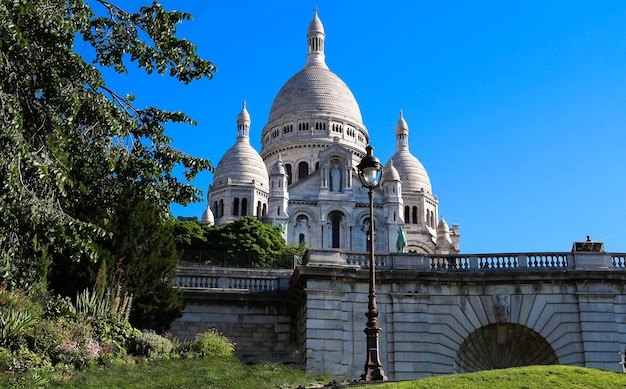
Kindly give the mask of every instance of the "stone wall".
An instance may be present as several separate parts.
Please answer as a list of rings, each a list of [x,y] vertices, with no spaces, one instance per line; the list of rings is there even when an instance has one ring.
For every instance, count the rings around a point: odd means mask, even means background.
[[[460,259],[403,255],[383,256],[378,262],[382,268],[376,272],[380,333],[380,356],[384,371],[391,380],[405,380],[437,375],[532,364],[556,363],[621,371],[619,353],[626,344],[626,261],[605,255],[579,257],[565,253],[550,255],[531,253],[527,255],[466,256]],[[173,323],[172,334],[186,340],[210,328],[216,328],[237,343],[237,355],[245,361],[257,362],[271,360],[302,364],[311,375],[324,374],[339,378],[356,379],[362,374],[366,356],[366,339],[365,335],[369,272],[363,264],[341,253],[320,253],[317,259],[295,269],[287,282],[286,270],[266,271],[215,269],[205,272],[186,270],[179,281],[184,284],[187,305],[183,317]]]
[[[255,293],[216,291],[209,292],[203,291],[186,291],[185,298],[187,304],[182,317],[173,322],[170,331],[172,335],[182,340],[193,339],[197,333],[201,333],[213,328],[221,332],[236,344],[235,355],[245,362],[278,361],[292,363],[301,363],[295,338],[295,310],[286,292],[268,293]]]
[[[620,371],[619,354],[626,343],[626,272],[607,267],[606,256],[598,256],[598,263],[603,265],[594,271],[587,260],[584,269],[576,269],[572,258],[565,269],[534,269],[530,271],[499,270],[489,271],[428,271],[405,268],[396,272],[393,268],[377,271],[377,298],[380,327],[380,354],[383,368],[389,379],[402,380],[445,374],[530,364],[555,363]],[[307,319],[304,323],[306,337],[305,358],[307,371],[312,374],[323,374],[351,379],[357,378],[362,374],[366,356],[365,315],[368,298],[368,271],[341,263],[334,267],[327,263],[322,266],[310,264],[299,268],[293,281],[305,296]]]

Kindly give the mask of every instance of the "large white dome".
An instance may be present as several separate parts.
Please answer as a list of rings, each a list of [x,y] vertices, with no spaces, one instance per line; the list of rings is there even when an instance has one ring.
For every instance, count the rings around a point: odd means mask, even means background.
[[[295,144],[312,149],[332,145],[337,137],[340,144],[354,151],[356,155],[362,155],[366,146],[369,142],[369,135],[362,121],[361,111],[352,92],[343,80],[330,70],[326,64],[324,51],[325,37],[323,25],[316,12],[309,26],[307,37],[308,50],[305,66],[285,83],[276,95],[269,112],[268,121],[261,134],[262,156],[269,168],[275,161],[278,152],[283,152],[287,162],[294,158],[286,152]]]
[[[271,107],[268,122],[272,123],[285,118],[320,115],[329,116],[355,123],[362,123],[362,118],[360,110],[355,98],[348,86],[335,74],[325,66],[314,64],[304,68],[289,79],[279,91]]]

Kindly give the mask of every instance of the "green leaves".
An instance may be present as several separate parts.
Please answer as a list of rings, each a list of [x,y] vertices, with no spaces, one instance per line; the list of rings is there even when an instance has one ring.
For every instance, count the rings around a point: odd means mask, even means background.
[[[168,218],[170,202],[185,204],[199,199],[202,192],[173,175],[174,168],[183,166],[186,180],[192,180],[199,171],[211,168],[209,161],[191,156],[173,148],[164,131],[168,122],[196,124],[182,112],[167,112],[154,107],[134,107],[134,96],[121,97],[108,88],[98,68],[82,56],[95,52],[94,63],[124,72],[132,61],[149,73],[170,74],[185,83],[204,77],[211,78],[216,69],[210,62],[199,57],[193,44],[175,36],[177,24],[190,19],[190,15],[182,12],[168,12],[158,3],[143,7],[135,13],[127,12],[107,1],[96,1],[104,6],[105,14],[96,15],[90,5],[80,0],[0,0],[0,211],[4,216],[0,221],[0,284],[9,282],[12,287],[26,286],[46,279],[48,263],[66,259],[73,261],[96,261],[105,243],[114,237],[108,222],[121,210],[120,203],[129,197],[154,203],[158,218]],[[94,51],[85,49],[90,44]]]
[[[205,257],[226,258],[222,261],[216,260],[214,265],[241,267],[261,267],[266,268],[292,266],[293,255],[300,255],[304,254],[298,248],[287,246],[283,237],[280,227],[267,225],[255,218],[247,216],[223,226],[211,226],[194,222],[175,222],[174,236],[178,248],[185,251],[187,257],[193,257],[195,253],[200,258]]]
[[[165,74],[169,71],[169,75],[175,77],[180,81],[186,83],[205,77],[212,78],[213,74],[217,69],[212,63],[203,59],[196,55],[196,46],[188,40],[175,37],[177,23],[191,19],[191,14],[177,11],[165,11],[160,3],[155,2],[150,6],[141,7],[137,13],[130,13],[115,5],[104,1],[100,1],[106,8],[110,15],[93,18],[88,25],[81,30],[84,39],[92,44],[96,50],[96,57],[94,62],[103,66],[112,67],[119,72],[126,72],[127,68],[123,61],[125,55],[129,55],[132,62],[136,62],[139,67],[151,73],[155,70],[160,74]],[[139,38],[140,32],[147,33],[149,40]]]

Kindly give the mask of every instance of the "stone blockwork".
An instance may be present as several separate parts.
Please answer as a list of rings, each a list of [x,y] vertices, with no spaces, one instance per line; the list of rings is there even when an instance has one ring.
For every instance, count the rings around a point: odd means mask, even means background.
[[[554,363],[620,371],[619,354],[626,344],[626,262],[623,255],[588,254],[581,260],[573,253],[531,254],[431,257],[412,254],[377,255],[377,297],[380,326],[380,356],[384,371],[391,381],[471,371],[524,365]],[[279,360],[304,365],[309,373],[352,379],[361,377],[366,356],[366,339],[365,335],[369,272],[366,266],[345,253],[309,252],[304,264],[290,273],[290,289],[285,286],[286,271],[247,271],[244,275],[241,270],[211,270],[216,275],[207,282],[207,276],[185,271],[179,282],[206,287],[184,287],[188,304],[183,317],[174,323],[172,333],[180,338],[189,338],[214,326],[237,343],[237,354],[247,361]]]
[[[578,261],[576,255],[563,253],[561,262],[547,262],[532,269],[519,268],[519,263],[533,263],[527,259],[538,255],[506,256],[511,268],[503,270],[498,262],[471,258],[479,268],[436,269],[442,259],[405,256],[381,261],[381,270],[377,272],[377,300],[381,327],[380,354],[384,370],[390,379],[401,380],[438,375],[532,364],[555,363],[620,371],[618,353],[626,345],[625,289],[626,273],[623,268],[609,267],[611,257],[604,254]],[[318,265],[313,252],[309,254],[308,266],[299,267],[292,279],[303,297],[300,303],[306,305],[306,346],[305,350],[307,371],[312,374],[322,373],[350,378],[360,377],[366,355],[364,335],[368,288],[368,271],[348,264],[338,256],[335,267],[328,263],[327,256],[320,252],[320,258],[325,258],[323,265]],[[395,263],[403,265],[394,271]]]
[[[193,339],[195,335],[214,328],[221,332],[236,344],[235,355],[245,362],[278,361],[290,363],[299,363],[301,359],[299,355],[295,338],[295,309],[286,292],[266,293],[228,292],[223,290],[203,291],[185,291],[185,298],[187,304],[182,317],[178,319],[172,324],[171,333],[181,340]]]

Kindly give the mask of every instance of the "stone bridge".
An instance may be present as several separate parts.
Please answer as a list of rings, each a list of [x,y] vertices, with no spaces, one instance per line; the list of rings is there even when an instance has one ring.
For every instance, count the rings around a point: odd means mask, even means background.
[[[380,355],[385,373],[391,380],[405,380],[437,375],[537,364],[562,364],[622,371],[620,354],[626,344],[626,255],[596,251],[578,251],[575,244],[572,252],[554,253],[510,253],[463,255],[376,254],[377,297],[380,326]],[[237,356],[249,361],[276,360],[304,365],[309,373],[354,379],[362,374],[366,356],[365,329],[368,295],[369,253],[317,250],[308,252],[302,264],[288,270],[266,270],[189,267],[179,267],[175,284],[184,290],[187,307],[182,317],[172,324],[172,333],[180,338],[189,338],[210,328],[216,328],[237,343]]]

